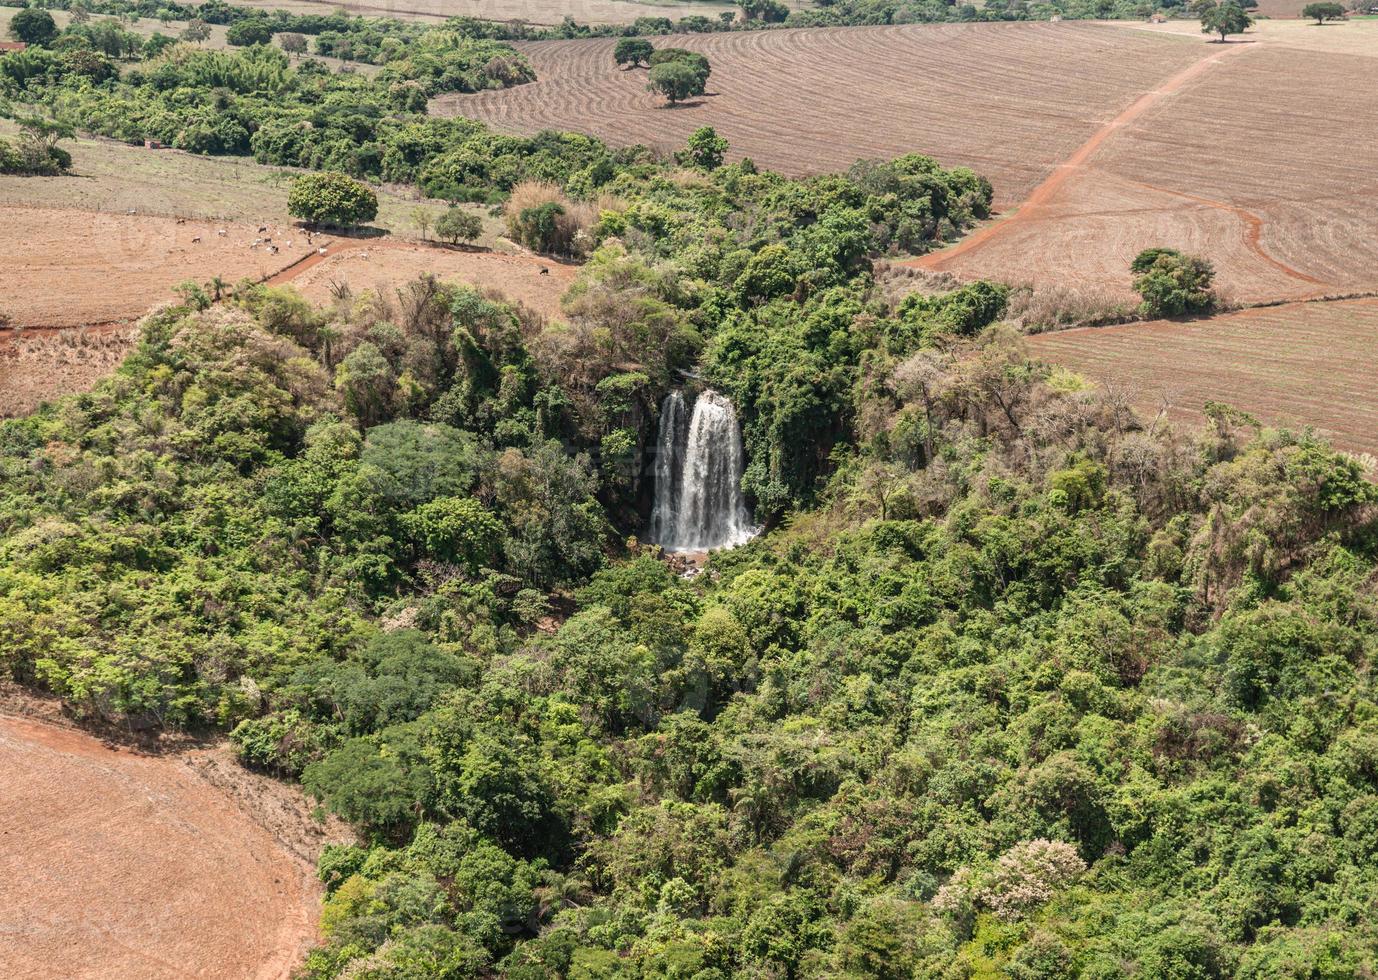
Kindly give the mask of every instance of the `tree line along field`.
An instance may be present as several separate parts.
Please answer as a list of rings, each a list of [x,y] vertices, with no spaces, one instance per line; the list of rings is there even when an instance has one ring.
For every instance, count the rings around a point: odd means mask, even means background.
[[[1326,303],[1305,303],[1253,309],[1191,322],[1159,321],[1040,334],[1027,339],[1030,353],[1119,389],[1150,417],[1163,407],[1173,416],[1197,425],[1207,401],[1221,402],[1253,414],[1266,424],[1314,427],[1338,447],[1378,455],[1378,401],[1374,397],[1374,341],[1378,334],[1378,299]]]
[[[518,21],[541,26],[557,25],[568,16],[582,24],[610,24],[629,23],[641,17],[665,17],[676,19],[692,15],[716,17],[723,11],[737,11],[737,6],[724,0],[568,0],[247,0],[239,5],[274,10],[282,9],[298,14],[327,14],[341,9],[352,15],[435,22],[458,16],[473,17],[498,21]],[[793,7],[806,5],[796,0],[788,5]]]
[[[643,143],[666,149],[677,147],[698,127],[711,124],[732,144],[732,157],[749,156],[760,165],[796,174],[844,170],[859,158],[888,158],[914,151],[931,155],[945,165],[969,166],[993,181],[998,207],[1018,202],[1102,123],[1139,92],[1200,57],[1199,47],[1183,39],[1079,23],[994,23],[782,30],[655,39],[703,53],[713,65],[706,95],[671,109],[647,90],[644,70],[619,71],[612,62],[613,40],[534,42],[515,45],[532,61],[538,81],[504,91],[441,97],[433,102],[432,112],[477,118],[504,132],[527,134],[550,128],[588,132],[617,144]]]

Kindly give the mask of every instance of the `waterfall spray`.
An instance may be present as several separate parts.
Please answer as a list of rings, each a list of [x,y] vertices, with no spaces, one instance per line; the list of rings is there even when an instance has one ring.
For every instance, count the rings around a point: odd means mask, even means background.
[[[743,454],[739,424],[731,401],[714,391],[706,390],[695,400],[692,413],[688,413],[681,392],[670,393],[663,402],[657,442],[654,496],[649,538],[669,551],[709,550],[743,544],[756,533],[741,490]]]

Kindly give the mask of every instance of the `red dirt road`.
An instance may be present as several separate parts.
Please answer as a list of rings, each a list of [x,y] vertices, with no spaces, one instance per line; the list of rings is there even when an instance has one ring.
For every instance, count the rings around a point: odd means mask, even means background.
[[[1219,60],[1249,48],[1244,44],[1227,44],[1172,76],[1160,86],[1143,94],[1098,130],[1031,192],[1014,211],[968,235],[952,247],[923,256],[908,264],[931,270],[943,270],[958,257],[976,250],[994,238],[1007,234],[1014,224],[1039,218],[1039,208],[1046,208],[1069,178],[1081,171],[1087,162],[1115,132],[1131,124],[1165,97],[1177,91],[1202,74]]]
[[[187,755],[146,755],[110,747],[81,732],[21,718],[0,715],[0,914],[0,975],[10,980],[160,980],[176,978],[287,980],[315,939],[318,890],[307,865],[210,780],[196,759]]]

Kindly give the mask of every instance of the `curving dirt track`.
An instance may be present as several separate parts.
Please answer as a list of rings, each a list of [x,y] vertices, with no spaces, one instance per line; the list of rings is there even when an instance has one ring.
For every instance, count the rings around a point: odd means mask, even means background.
[[[678,148],[694,129],[711,124],[730,141],[734,154],[791,174],[843,171],[859,158],[928,153],[947,165],[968,165],[993,180],[998,206],[1019,202],[1135,95],[1201,59],[1200,42],[1101,25],[1042,22],[801,29],[654,39],[703,52],[713,64],[709,95],[672,109],[646,90],[645,71],[617,71],[612,58],[613,39],[518,44],[531,59],[539,80],[509,90],[441,97],[432,103],[432,112],[477,117],[502,131],[529,134],[548,127],[594,133],[616,144],[644,143],[666,149]]]
[[[308,864],[251,817],[224,789],[215,787],[194,758],[181,755],[150,756],[110,747],[83,733],[37,721],[0,715],[0,874],[0,975],[10,980],[170,980],[184,978],[287,980],[315,938],[318,890]]]
[[[1234,301],[1255,302],[1313,298],[1378,288],[1378,242],[1371,231],[1378,222],[1378,186],[1366,155],[1355,150],[1378,135],[1378,107],[1365,95],[1372,59],[1340,51],[1329,54],[1252,41],[1197,48],[1214,52],[1133,103],[1079,149],[1012,214],[985,226],[949,249],[919,258],[914,264],[959,275],[1119,290],[1129,299],[1128,263],[1141,248],[1161,244],[1202,254],[1214,261],[1223,293]]]
[[[265,233],[281,244],[277,255],[248,247],[260,235],[255,224],[212,222],[67,209],[0,206],[0,311],[23,331],[0,330],[0,419],[26,414],[45,401],[86,390],[118,365],[137,338],[136,321],[158,303],[174,299],[171,286],[184,278],[203,283],[217,274],[229,285],[244,276],[276,285],[293,284],[312,302],[328,303],[331,282],[348,282],[356,291],[396,286],[424,272],[494,290],[552,319],[560,316],[560,299],[576,272],[573,266],[532,256],[454,250],[394,240],[317,236],[309,246],[300,227],[271,223]]]
[[[924,256],[914,262],[914,266],[941,271],[959,257],[980,248],[991,239],[1009,234],[1012,226],[1043,217],[1043,213],[1055,200],[1068,180],[1082,171],[1089,160],[1115,132],[1129,125],[1162,99],[1178,91],[1222,58],[1247,49],[1239,45],[1226,45],[1190,65],[1155,88],[1141,95],[1114,117],[1095,131],[1076,151],[1054,168],[1050,175],[1034,188],[1013,213],[998,221],[989,223],[967,236],[950,248]]]

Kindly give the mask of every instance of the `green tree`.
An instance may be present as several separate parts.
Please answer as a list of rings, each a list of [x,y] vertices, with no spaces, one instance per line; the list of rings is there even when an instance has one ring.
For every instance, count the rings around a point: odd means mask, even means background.
[[[502,524],[475,499],[459,497],[446,497],[429,502],[402,516],[401,525],[421,552],[437,560],[463,566],[473,574],[494,561],[503,533]]]
[[[668,61],[650,68],[648,90],[664,96],[669,104],[674,104],[704,93],[705,87],[703,76],[687,63],[676,61]]]
[[[312,224],[355,225],[372,220],[377,215],[378,205],[376,193],[366,185],[342,173],[327,172],[301,175],[294,182],[288,196],[288,210],[290,215],[303,219]]]
[[[419,232],[423,240],[427,239],[435,217],[430,209],[423,205],[413,208],[411,214],[412,222]]]
[[[789,7],[780,0],[737,0],[738,5],[742,8],[744,16],[749,20],[757,20],[769,23],[776,23],[784,21],[789,16]]]
[[[1243,33],[1253,24],[1253,20],[1240,5],[1232,0],[1226,0],[1203,10],[1200,16],[1203,33],[1219,34],[1221,44],[1225,41],[1228,35]]]
[[[58,36],[58,29],[52,16],[47,10],[26,7],[15,13],[10,22],[10,33],[16,40],[32,45],[47,46]]]
[[[462,241],[469,242],[477,239],[482,233],[482,220],[479,215],[452,206],[435,221],[436,236],[452,244]]]
[[[619,66],[629,68],[641,67],[649,61],[655,50],[651,42],[642,38],[622,38],[617,43],[614,49],[614,61]]]
[[[185,41],[195,43],[199,45],[205,42],[211,35],[211,28],[203,19],[195,18],[188,22],[181,34],[181,39]]]
[[[228,27],[227,34],[227,39],[230,44],[236,46],[250,46],[258,44],[267,44],[271,42],[273,34],[272,28],[265,18],[251,17],[236,22]]]
[[[1134,275],[1133,286],[1142,298],[1141,312],[1149,316],[1175,316],[1208,312],[1215,306],[1215,297],[1211,288],[1214,274],[1213,267],[1208,261],[1167,248],[1151,248],[1140,252],[1131,265],[1131,271]]]
[[[297,32],[286,32],[278,36],[279,43],[283,51],[294,54],[301,54],[307,51],[307,40],[305,35]]]
[[[730,146],[726,139],[718,135],[713,127],[705,126],[697,130],[688,138],[685,149],[677,154],[677,160],[682,164],[696,167],[707,170],[714,170],[723,165],[725,155]]]
[[[1342,4],[1335,2],[1314,2],[1306,5],[1302,11],[1302,17],[1315,20],[1318,26],[1323,25],[1325,21],[1343,19],[1345,15],[1345,9]]]

